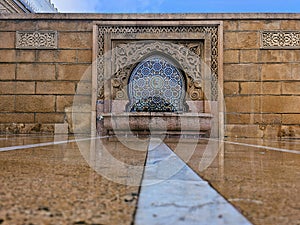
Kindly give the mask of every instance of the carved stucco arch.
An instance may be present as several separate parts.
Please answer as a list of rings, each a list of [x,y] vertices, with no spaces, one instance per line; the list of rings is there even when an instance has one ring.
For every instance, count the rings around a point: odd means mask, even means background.
[[[202,93],[202,61],[200,57],[185,46],[163,41],[140,41],[124,44],[118,44],[112,53],[113,64],[112,95],[113,99],[126,99],[127,97],[126,86],[131,72],[139,62],[150,55],[155,54],[161,54],[172,59],[183,72],[186,77],[187,91],[188,97],[192,100],[201,100],[203,96]]]
[[[188,46],[204,41],[204,53],[205,51],[204,62],[210,71],[210,77],[201,77],[205,80],[209,79],[210,85],[208,84],[204,85],[206,90],[209,95],[208,100],[217,101],[218,97],[218,87],[220,71],[219,70],[221,64],[219,64],[219,44],[222,39],[222,34],[219,30],[221,22],[217,21],[208,22],[192,21],[184,24],[178,25],[178,22],[169,21],[167,27],[164,21],[153,22],[151,27],[147,22],[137,21],[127,21],[125,24],[119,21],[109,22],[105,21],[95,25],[95,39],[97,44],[95,46],[95,56],[96,64],[93,71],[94,71],[96,83],[96,99],[100,101],[114,97],[115,93],[111,93],[112,95],[107,95],[109,87],[107,85],[107,81],[112,79],[113,68],[109,69],[109,73],[107,73],[107,63],[112,64],[112,59],[107,59],[107,53],[113,51],[117,42],[128,43],[137,40],[166,40],[187,47],[194,52],[194,46]],[[191,87],[194,89],[202,84],[197,83]],[[195,93],[194,97],[198,97]]]

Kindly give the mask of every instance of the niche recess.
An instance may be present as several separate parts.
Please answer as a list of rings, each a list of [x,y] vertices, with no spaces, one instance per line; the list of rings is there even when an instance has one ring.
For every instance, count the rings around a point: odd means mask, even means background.
[[[92,127],[97,128],[98,133],[106,134],[129,130],[139,132],[148,131],[147,124],[157,117],[168,121],[167,130],[171,132],[181,132],[186,129],[187,133],[200,131],[215,136],[222,135],[223,126],[222,111],[222,86],[223,82],[222,71],[222,22],[186,21],[109,21],[94,23],[94,60],[95,64],[93,70],[93,112]],[[147,75],[147,69],[151,69],[156,62],[160,62],[160,66],[164,67],[162,72],[155,74],[154,69],[151,76]],[[190,126],[194,123],[191,118],[196,118],[200,119],[201,128]],[[182,121],[188,118],[186,127],[178,123],[178,118]],[[146,107],[153,107],[152,111]],[[177,87],[178,93],[174,92]]]

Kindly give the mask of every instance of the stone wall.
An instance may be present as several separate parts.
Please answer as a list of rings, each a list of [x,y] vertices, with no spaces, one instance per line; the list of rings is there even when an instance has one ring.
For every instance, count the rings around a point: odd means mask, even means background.
[[[92,60],[92,21],[79,21],[36,19],[39,16],[32,16],[30,20],[20,16],[21,20],[6,20],[2,18],[0,21],[0,93],[0,132],[13,132],[17,133],[40,132],[54,132],[54,124],[62,124],[67,122],[67,116],[65,112],[66,107],[72,106],[73,98],[83,74],[92,72],[90,67]],[[51,50],[44,47],[20,48],[16,48],[16,31],[57,31],[57,46]],[[82,102],[89,102],[91,99],[88,93],[81,95]],[[89,86],[90,82],[88,80],[85,85]]]
[[[261,48],[261,31],[300,31],[300,14],[217,14],[139,15],[45,14],[36,15],[0,15],[0,132],[28,133],[33,132],[54,132],[55,124],[70,123],[70,117],[66,113],[72,105],[74,95],[79,88],[82,92],[77,95],[82,103],[90,103],[91,97],[89,92],[91,83],[89,79],[91,71],[93,40],[93,21],[106,21],[118,20],[123,21],[127,19],[179,21],[190,20],[213,21],[223,21],[224,37],[223,67],[224,93],[226,110],[225,117],[225,135],[232,137],[262,137],[266,138],[283,137],[300,137],[300,51],[297,46],[272,49]],[[51,47],[39,46],[24,47],[17,46],[16,31],[55,31],[57,36],[57,44]],[[85,81],[78,83],[85,73]],[[299,33],[295,35],[299,45]]]
[[[299,33],[295,35],[295,46],[291,47],[293,45],[288,37],[282,38],[287,43],[282,43],[282,47],[275,47],[262,48],[261,37],[261,31],[278,31],[273,33],[289,31],[299,31],[300,27],[300,20],[267,19],[260,20],[224,20],[224,91],[226,106],[226,135],[233,137],[263,137],[267,138],[282,137],[300,137],[300,57],[299,42],[300,38]],[[280,37],[275,37],[280,40]]]

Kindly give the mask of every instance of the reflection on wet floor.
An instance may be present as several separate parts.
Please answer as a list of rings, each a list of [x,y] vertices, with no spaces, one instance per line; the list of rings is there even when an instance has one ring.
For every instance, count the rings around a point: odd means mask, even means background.
[[[8,136],[0,136],[0,149],[11,146],[30,145],[48,142],[47,146],[37,146],[15,151],[0,152],[0,224],[129,224],[133,222],[139,187],[142,179],[149,139],[133,138],[93,138],[87,141],[85,136],[81,137],[67,136],[53,136],[12,135]],[[170,138],[165,140],[166,144],[197,173],[208,182],[254,224],[300,224],[300,154],[296,154],[300,149],[300,140],[281,140],[232,139],[221,142],[210,139],[199,139]],[[277,149],[278,150],[264,149],[263,145]],[[281,148],[292,152],[277,151]],[[64,141],[58,144],[51,143]],[[75,139],[81,139],[78,143]]]
[[[201,170],[201,160],[206,159],[207,153],[211,151],[209,141],[203,141],[197,145],[193,154],[187,162],[189,166],[203,178],[210,182],[212,186],[236,207],[254,224],[300,224],[300,196],[299,192],[300,188],[300,155],[298,154],[267,150],[260,148],[231,144],[226,144],[219,143],[219,152],[207,169]],[[295,141],[285,141],[284,143],[276,142],[271,142],[273,147],[283,147],[293,150],[299,150],[299,142]],[[235,142],[241,143],[262,144],[261,140],[257,140],[259,141],[244,139],[235,140]],[[176,151],[180,157],[185,158],[185,151]],[[167,143],[172,149],[176,149],[177,143]],[[264,145],[270,142],[264,141]]]
[[[232,142],[237,143],[252,144],[257,145],[264,146],[281,149],[288,150],[299,151],[300,153],[300,140],[298,139],[285,139],[279,140],[261,139],[257,139],[245,138],[243,139],[227,139],[224,141],[228,143]]]
[[[139,187],[125,185],[108,180],[96,172],[90,166],[85,159],[82,154],[88,152],[94,154],[95,149],[91,149],[91,144],[96,143],[89,141],[81,141],[43,147],[38,147],[20,150],[4,152],[0,152],[0,180],[1,184],[0,193],[0,224],[5,224],[9,225],[14,224],[18,225],[25,224],[131,224],[133,219]],[[111,147],[109,143],[105,144],[120,158],[126,163],[129,161],[134,164],[144,163],[146,151],[140,151],[138,156],[124,145],[117,145],[114,141]],[[37,143],[36,139],[43,142],[54,141],[53,137],[45,137],[38,138],[22,137],[20,141],[17,139],[10,141],[12,145],[18,145],[22,142],[28,144]],[[140,176],[135,179],[141,179],[142,170]],[[7,146],[7,141],[3,146]]]
[[[55,135],[57,136],[49,135],[0,135],[0,148],[14,146],[28,145],[35,144],[43,143],[48,142],[62,141],[69,140],[73,140],[74,138],[74,136],[64,135]],[[84,137],[85,136],[81,137],[84,138]]]
[[[92,168],[99,174],[107,179],[117,183],[123,184],[131,186],[140,186],[143,174],[144,167],[149,140],[147,139],[140,139],[132,137],[133,138],[126,138],[120,139],[112,138],[94,139],[89,142],[78,142],[79,149],[82,155],[91,168]]]

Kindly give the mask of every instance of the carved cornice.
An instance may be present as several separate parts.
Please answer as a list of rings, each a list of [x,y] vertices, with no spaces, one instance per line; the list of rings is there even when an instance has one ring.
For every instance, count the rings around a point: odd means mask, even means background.
[[[1,13],[30,13],[29,9],[28,9],[20,2],[16,0],[2,0],[1,4],[0,2],[0,7]]]
[[[46,0],[1,0],[0,7],[0,13],[26,13],[45,12],[57,12],[57,10],[51,2],[52,1]]]
[[[8,7],[5,7],[3,3],[0,3],[0,13],[10,13],[10,11],[6,8]]]
[[[28,8],[32,11],[30,12],[57,12],[57,10],[51,2],[52,1],[46,0],[18,0],[20,1]]]

